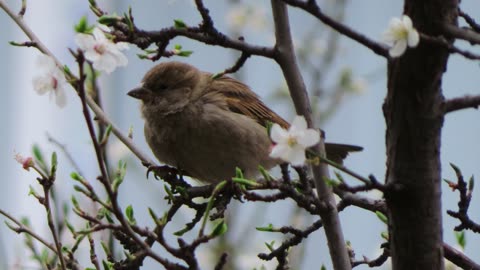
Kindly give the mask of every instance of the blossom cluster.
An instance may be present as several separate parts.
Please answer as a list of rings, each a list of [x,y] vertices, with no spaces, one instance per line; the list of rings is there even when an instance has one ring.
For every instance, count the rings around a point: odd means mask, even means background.
[[[127,57],[120,51],[128,49],[127,43],[121,42],[115,43],[105,35],[111,30],[101,24],[93,29],[92,34],[82,33],[77,33],[75,37],[75,42],[83,52],[86,59],[92,63],[94,69],[110,73],[120,66],[126,66],[128,62]],[[55,97],[56,104],[60,107],[64,107],[66,103],[65,89],[67,85],[67,81],[63,70],[59,67],[54,58],[46,55],[41,55],[38,59],[37,64],[38,70],[41,70],[40,74],[33,78],[33,83],[34,89],[38,94],[43,95],[49,92],[51,97]]]

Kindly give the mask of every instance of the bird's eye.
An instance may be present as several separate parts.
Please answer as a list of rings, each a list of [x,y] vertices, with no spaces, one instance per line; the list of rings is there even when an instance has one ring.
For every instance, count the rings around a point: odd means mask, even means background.
[[[158,84],[156,90],[158,91],[162,91],[168,89],[168,85],[164,84]]]

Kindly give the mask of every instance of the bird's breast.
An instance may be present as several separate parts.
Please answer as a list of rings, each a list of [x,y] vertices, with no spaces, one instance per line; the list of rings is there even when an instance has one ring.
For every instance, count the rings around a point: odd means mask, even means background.
[[[204,104],[199,108],[187,108],[181,112],[159,119],[153,123],[146,122],[145,129],[146,139],[155,155],[160,161],[186,171],[193,177],[206,182],[217,182],[234,176],[236,167],[241,168],[247,177],[252,177],[258,174],[257,169],[259,165],[269,168],[275,164],[268,156],[271,143],[265,128],[246,116],[222,109],[214,105]]]

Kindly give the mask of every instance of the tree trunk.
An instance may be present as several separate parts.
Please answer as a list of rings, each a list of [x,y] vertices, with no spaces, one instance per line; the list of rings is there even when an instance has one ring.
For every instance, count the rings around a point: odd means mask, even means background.
[[[422,39],[417,48],[409,49],[402,57],[388,61],[388,93],[383,108],[387,126],[386,140],[387,150],[387,166],[386,181],[388,189],[385,195],[388,206],[389,231],[393,270],[406,269],[433,269],[437,270],[444,269],[442,243],[441,172],[440,154],[441,138],[441,130],[444,118],[443,109],[443,98],[441,86],[443,72],[445,71],[449,53],[446,47],[430,43]],[[441,35],[442,23],[456,23],[457,15],[457,0],[405,0],[405,14],[411,17],[415,28],[420,32],[431,36]]]

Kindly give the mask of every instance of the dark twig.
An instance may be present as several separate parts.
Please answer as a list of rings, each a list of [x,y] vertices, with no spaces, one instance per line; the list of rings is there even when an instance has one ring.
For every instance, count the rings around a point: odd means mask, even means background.
[[[473,232],[480,233],[480,225],[471,220],[468,214],[468,210],[471,202],[473,186],[473,175],[468,186],[465,181],[463,175],[458,167],[452,164],[451,165],[455,172],[457,177],[457,184],[447,181],[449,185],[453,190],[459,190],[460,199],[458,203],[458,211],[447,210],[447,214],[457,219],[462,223],[454,228],[455,231],[460,231],[466,229],[472,230]]]
[[[76,162],[73,158],[73,157],[66,147],[66,145],[61,143],[56,139],[52,137],[48,132],[46,135],[48,141],[59,148],[65,155],[70,163],[73,167],[73,169],[81,175],[86,175],[84,174],[83,174],[80,168]]]
[[[223,253],[220,258],[214,269],[215,270],[220,270],[224,269],[225,266],[227,262],[228,255],[225,253]]]
[[[388,58],[388,50],[386,46],[370,39],[364,35],[341,23],[323,13],[321,9],[317,4],[316,1],[287,0],[286,0],[281,0],[292,6],[300,8],[309,13],[317,18],[325,24],[329,26],[338,32],[358,42],[371,50],[376,54]]]
[[[467,95],[467,96],[456,98],[450,99],[445,101],[445,105],[444,109],[445,113],[447,113],[464,109],[471,108],[477,109],[480,105],[480,95],[476,96],[471,96]]]
[[[360,265],[365,264],[369,266],[370,267],[378,267],[383,265],[387,260],[390,256],[390,253],[387,247],[383,247],[383,253],[376,258],[372,260],[367,259],[369,258],[364,257],[363,260],[359,261],[353,261],[352,264],[352,268]]]
[[[25,15],[27,6],[26,0],[22,0],[21,4],[21,8],[18,14],[18,16],[23,17]]]
[[[319,220],[315,222],[310,226],[302,231],[303,230],[294,229],[290,227],[284,227],[279,230],[283,233],[294,233],[294,236],[282,242],[280,246],[268,254],[262,253],[257,256],[264,260],[271,260],[274,258],[278,259],[283,257],[285,252],[290,248],[294,246],[299,244],[302,240],[302,239],[307,237],[313,232],[317,230],[323,226],[322,222],[323,221]]]
[[[197,9],[202,17],[203,22],[202,23],[201,27],[206,30],[209,31],[213,29],[214,29],[214,23],[212,19],[209,14],[209,11],[205,6],[202,0],[195,0],[195,2]]]
[[[50,194],[54,179],[43,179],[40,183],[44,191],[44,200],[43,204],[47,215],[47,223],[53,237],[56,248],[56,253],[60,261],[60,264],[63,270],[67,270],[64,257],[62,253],[62,245],[59,237],[59,233],[55,225],[55,224],[52,212],[54,211],[50,204],[51,200],[50,199]]]
[[[480,32],[480,25],[469,15],[464,12],[460,9],[459,10],[459,16],[463,18],[469,25],[474,31],[479,32]]]
[[[232,67],[226,69],[222,72],[216,74],[213,76],[217,78],[228,74],[234,73],[236,72],[244,65],[247,60],[251,55],[247,53],[243,52],[242,51],[241,56],[240,56]]]
[[[475,60],[480,60],[480,55],[471,52],[463,49],[458,48],[451,44],[443,37],[434,37],[426,35],[422,33],[420,33],[422,40],[436,44],[447,48],[450,52],[459,54],[468,59]]]

